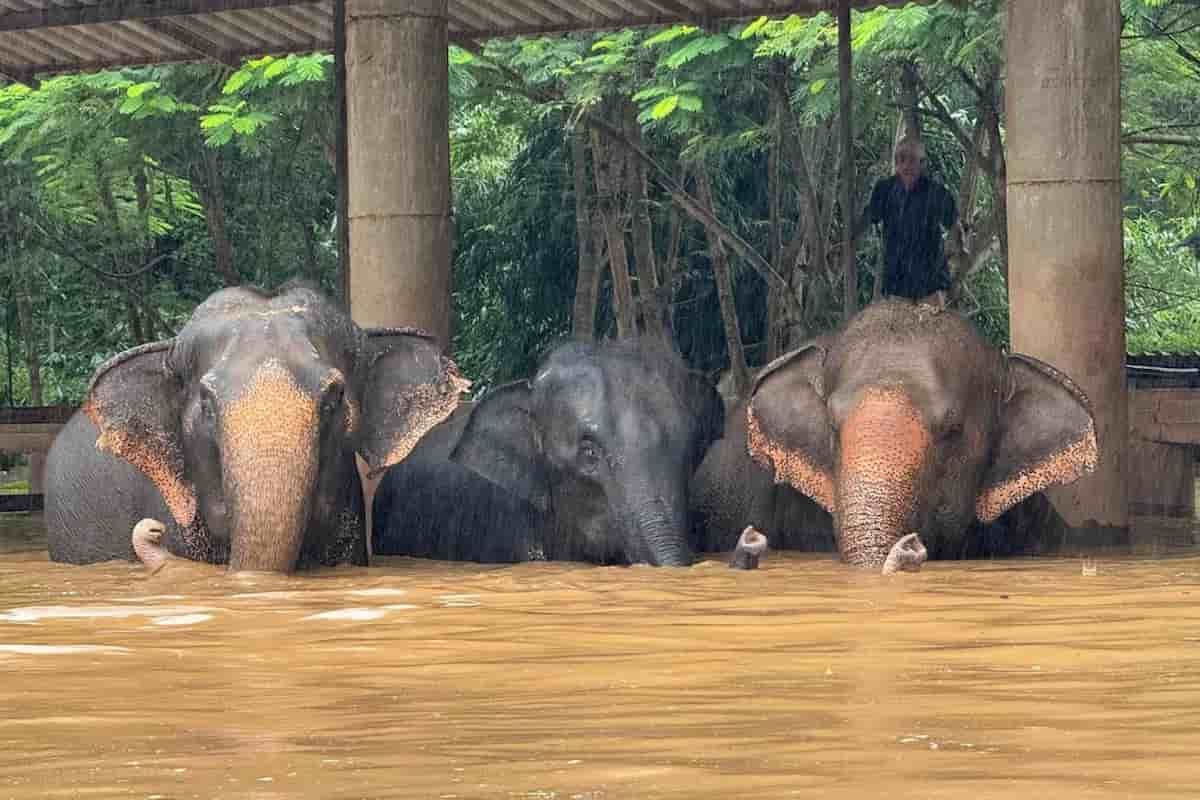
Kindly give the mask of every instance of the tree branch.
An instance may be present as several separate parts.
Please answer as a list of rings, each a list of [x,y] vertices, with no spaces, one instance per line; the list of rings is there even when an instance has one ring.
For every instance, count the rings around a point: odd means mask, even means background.
[[[175,250],[171,250],[156,257],[134,270],[122,273],[109,272],[90,263],[62,241],[52,234],[37,221],[31,219],[30,223],[53,245],[55,250],[84,268],[102,277],[114,280],[127,280],[139,276],[148,272],[159,263],[166,259],[175,255]]]
[[[752,267],[769,284],[777,287],[789,308],[796,308],[797,302],[790,285],[779,272],[748,243],[711,213],[679,184],[672,174],[641,148],[627,138],[622,131],[584,108],[579,108],[576,115],[578,121],[599,132],[637,157],[655,175],[660,186],[688,213],[707,228],[711,228],[717,236]],[[508,82],[503,88],[513,91],[536,102],[557,105],[565,103],[564,97],[528,85],[520,74],[504,65],[493,62],[483,56],[480,50],[472,50],[487,66],[505,77]]]
[[[991,179],[995,175],[991,159],[977,149],[971,138],[960,124],[953,117],[943,103],[932,91],[918,73],[916,79],[926,99],[932,108],[928,110],[918,108],[918,110],[936,118],[949,128],[966,153],[970,153]]]
[[[1168,135],[1124,135],[1121,140],[1122,145],[1146,144],[1191,147],[1200,147],[1200,138]]]
[[[1122,135],[1127,136],[1154,133],[1169,130],[1175,130],[1200,128],[1200,121],[1193,123],[1177,123],[1154,125],[1128,130]]]

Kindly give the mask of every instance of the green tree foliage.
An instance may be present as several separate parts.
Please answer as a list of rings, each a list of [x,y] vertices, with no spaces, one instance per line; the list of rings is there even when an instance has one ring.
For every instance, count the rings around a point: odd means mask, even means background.
[[[458,149],[454,170],[456,241],[454,271],[455,355],[461,367],[486,387],[530,375],[547,346],[568,334],[574,287],[574,272],[563,268],[574,260],[574,218],[572,206],[563,202],[568,183],[560,122],[549,116],[537,127],[524,131],[528,135],[512,153],[512,161],[497,170],[493,153],[482,157]],[[472,122],[487,129],[493,121],[476,118]],[[490,116],[488,109],[478,109],[477,114]]]
[[[813,335],[839,322],[841,289],[836,25],[829,14],[762,18],[706,27],[692,25],[499,41],[451,51],[451,160],[456,231],[454,270],[454,352],[469,376],[486,386],[528,374],[541,351],[570,332],[579,248],[575,201],[596,203],[596,158],[627,158],[645,171],[646,197],[633,200],[649,222],[658,290],[639,285],[646,275],[630,270],[636,298],[654,295],[668,304],[673,342],[695,367],[714,371],[730,365],[714,266],[713,229],[684,202],[699,195],[698,174],[706,174],[729,265],[738,327],[751,367],[770,356],[771,323]],[[35,90],[13,84],[0,89],[0,162],[7,178],[0,190],[0,266],[6,285],[0,397],[28,403],[39,380],[43,402],[76,402],[96,364],[126,346],[172,334],[199,300],[218,287],[242,281],[271,286],[301,276],[331,291],[337,286],[332,59],[327,53],[250,59],[238,68],[176,65],[48,79]],[[1123,0],[1123,180],[1130,350],[1200,350],[1200,247],[1186,244],[1200,228],[1200,4],[1193,0]],[[979,170],[962,215],[975,233],[1003,234],[1003,160],[971,139],[994,116],[996,137],[1003,139],[1001,0],[874,9],[853,15],[856,191],[861,204],[874,181],[888,174],[899,107],[898,78],[907,65],[915,65],[917,111],[934,175],[955,192]],[[1002,247],[976,244],[960,305],[997,344],[1007,342],[1008,318]],[[602,243],[596,333],[615,335],[617,314],[606,246]],[[777,315],[764,266],[784,275],[800,307],[798,320]],[[859,240],[860,300],[870,301],[879,248],[871,236]],[[572,136],[587,133],[586,165],[573,163]],[[575,167],[582,166],[586,197],[576,198]],[[631,216],[624,230],[633,254],[635,229]]]
[[[77,402],[94,367],[113,353],[137,343],[173,334],[203,297],[223,285],[246,282],[269,286],[300,275],[331,289],[335,283],[334,197],[328,56],[316,55],[250,61],[239,71],[203,66],[150,68],[54,78],[33,89],[14,84],[0,89],[0,160],[9,179],[0,195],[0,212],[7,223],[0,244],[0,269],[6,274],[6,348],[11,352],[12,402],[29,402],[28,343],[33,341],[41,369],[43,402]],[[20,292],[27,291],[34,312],[25,327],[16,309]],[[223,241],[230,256],[228,273],[213,268]],[[0,390],[9,395],[7,375]]]

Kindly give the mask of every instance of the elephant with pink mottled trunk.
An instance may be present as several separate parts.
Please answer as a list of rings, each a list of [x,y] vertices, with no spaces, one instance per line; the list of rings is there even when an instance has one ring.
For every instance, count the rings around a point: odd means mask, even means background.
[[[772,528],[786,504],[790,520],[804,517],[794,510],[808,502],[799,497],[781,497],[770,481],[790,487],[829,514],[807,514],[814,527],[804,535],[820,540],[821,517],[832,524],[832,541],[845,562],[879,570],[902,538],[916,531],[931,557],[952,557],[974,549],[968,539],[1013,507],[1049,486],[1070,483],[1095,468],[1097,449],[1094,422],[1087,398],[1071,380],[1047,364],[1026,356],[1002,354],[987,343],[964,317],[952,311],[902,300],[884,300],[865,309],[836,334],[816,340],[766,366],[757,377],[750,399],[734,413],[744,414],[726,448],[741,447],[756,464],[738,466],[751,479],[739,481],[753,497],[745,499],[740,525],[753,524],[784,547],[793,532]],[[720,487],[731,485],[730,464],[737,466],[737,454],[713,449],[695,479],[700,505],[720,506]],[[728,534],[709,531],[709,542]]]
[[[294,285],[272,296],[251,288],[223,289],[202,302],[177,337],[121,353],[97,370],[83,404],[56,439],[47,461],[46,520],[50,558],[78,564],[138,556],[129,532],[142,517],[164,521],[155,539],[142,538],[143,551],[154,557],[157,548],[184,559],[229,565],[232,570],[291,571],[299,567],[367,562],[358,453],[376,473],[404,458],[424,433],[451,414],[466,383],[430,337],[409,329],[361,330],[345,312],[311,288]]]

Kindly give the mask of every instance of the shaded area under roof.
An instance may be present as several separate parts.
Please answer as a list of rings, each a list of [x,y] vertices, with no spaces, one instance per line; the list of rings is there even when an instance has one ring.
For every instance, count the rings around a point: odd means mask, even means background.
[[[111,67],[200,61],[235,64],[249,56],[333,49],[333,1],[305,2],[294,0],[105,0],[80,3],[49,0],[0,0],[0,77],[26,82],[40,75],[87,71]],[[836,11],[836,0],[449,0],[447,19],[451,42],[469,42],[514,35],[609,29],[684,22],[703,24],[723,20]],[[907,5],[906,0],[851,0],[854,9]]]

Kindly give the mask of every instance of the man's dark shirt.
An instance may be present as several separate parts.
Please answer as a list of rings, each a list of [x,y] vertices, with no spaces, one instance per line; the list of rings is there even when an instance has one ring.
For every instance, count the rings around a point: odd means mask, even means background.
[[[921,175],[910,193],[897,176],[879,180],[875,185],[867,210],[868,221],[872,224],[883,222],[884,258],[885,263],[882,293],[918,299],[937,291],[951,288],[942,245],[941,227],[949,229],[957,219],[957,212],[953,198],[943,186]]]

